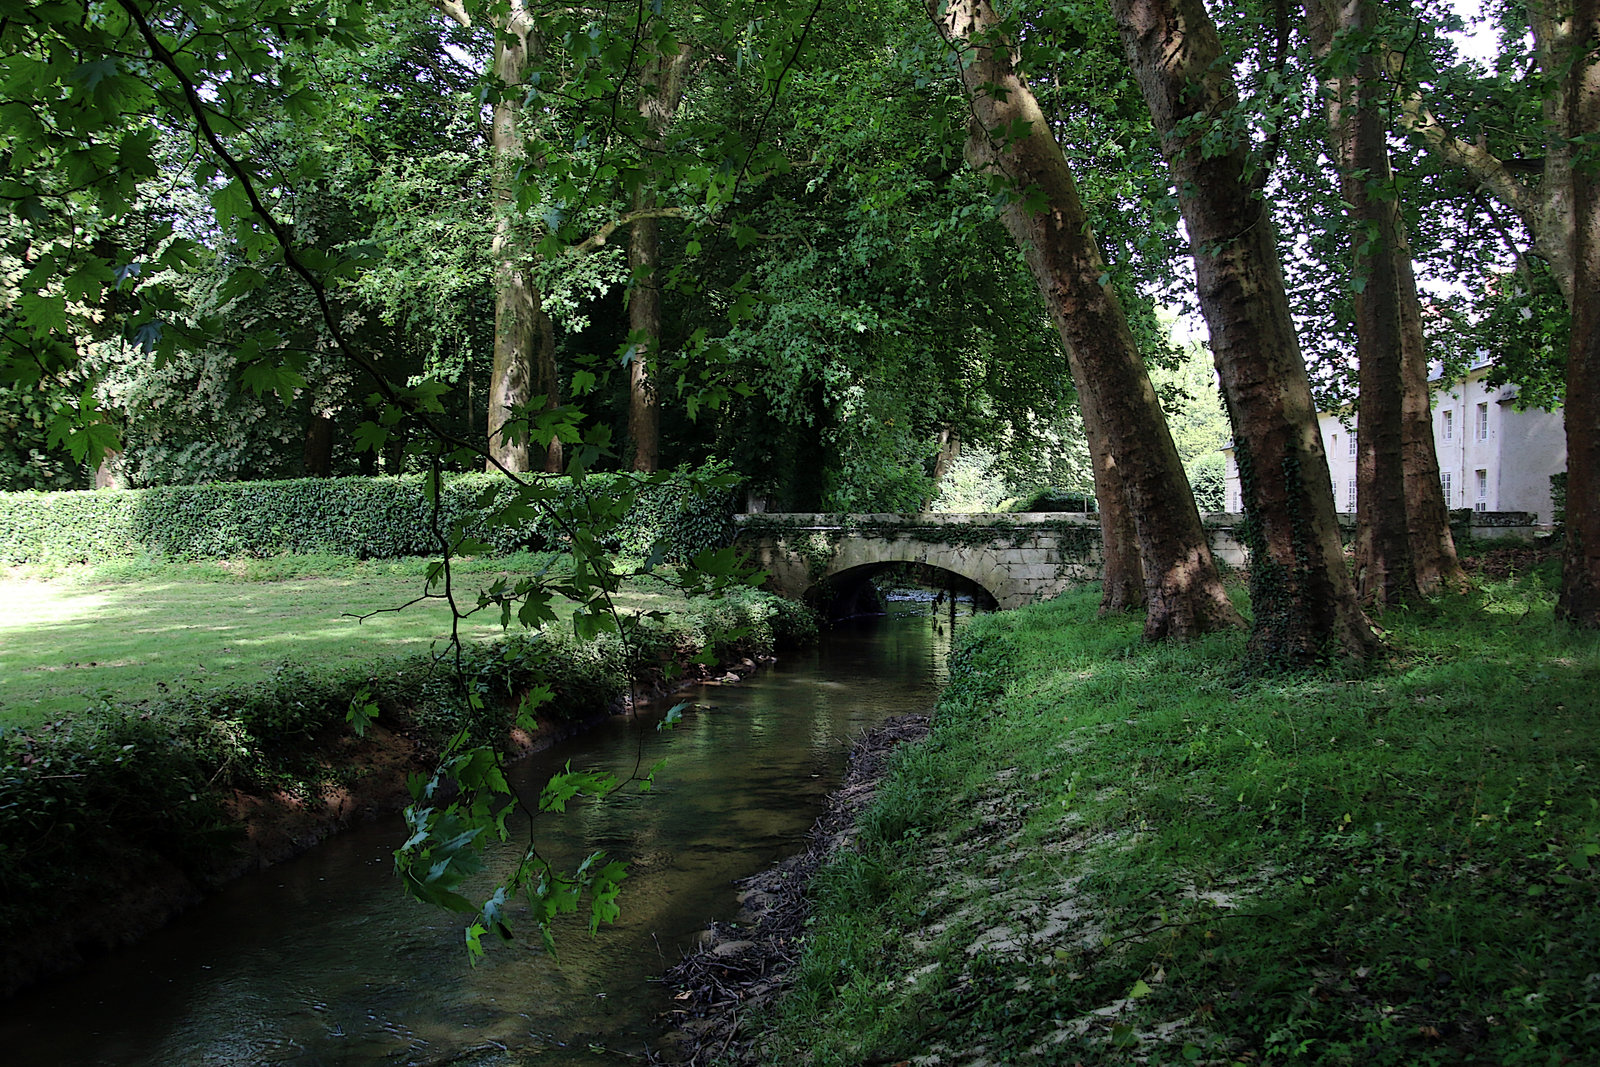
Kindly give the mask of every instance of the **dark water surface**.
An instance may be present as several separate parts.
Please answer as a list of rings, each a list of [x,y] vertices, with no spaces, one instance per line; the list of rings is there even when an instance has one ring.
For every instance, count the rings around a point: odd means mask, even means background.
[[[559,965],[546,956],[531,925],[518,930],[535,944],[495,945],[477,968],[467,966],[460,921],[403,898],[392,870],[392,852],[405,835],[398,816],[363,825],[293,861],[237,882],[138,945],[96,961],[79,973],[0,1005],[0,1064],[13,1065],[435,1064],[462,1057],[474,1063],[615,1064],[638,1058],[671,1003],[664,987],[650,980],[676,961],[710,920],[735,914],[734,882],[797,850],[841,773],[852,735],[893,715],[930,709],[944,680],[951,618],[924,603],[898,602],[891,618],[835,628],[816,650],[795,652],[736,686],[705,687],[679,695],[700,704],[674,732],[653,727],[664,708],[645,711],[639,722],[611,722],[517,766],[529,792],[569,759],[574,769],[603,767],[623,776],[667,756],[653,791],[541,818],[535,829],[542,852],[568,867],[596,847],[630,863],[619,922],[591,940],[579,921],[558,930]]]

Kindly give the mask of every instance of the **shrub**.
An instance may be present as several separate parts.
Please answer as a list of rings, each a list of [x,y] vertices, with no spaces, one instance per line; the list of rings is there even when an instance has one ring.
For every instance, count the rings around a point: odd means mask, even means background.
[[[1226,461],[1220,452],[1213,451],[1201,455],[1192,460],[1186,469],[1186,474],[1190,483],[1197,507],[1202,512],[1220,512],[1224,510],[1226,499]]]
[[[1022,513],[1043,512],[1093,512],[1097,510],[1096,501],[1091,491],[1051,488],[1047,487],[1034,492],[1014,506],[1011,510]]]
[[[219,690],[188,690],[142,704],[102,703],[28,733],[0,731],[0,936],[49,912],[55,900],[102,865],[141,854],[161,856],[202,881],[215,850],[233,837],[221,804],[229,789],[313,793],[339,776],[328,741],[345,735],[344,719],[353,697],[364,688],[393,725],[405,725],[435,746],[463,729],[477,742],[503,742],[515,717],[516,699],[536,682],[550,686],[555,714],[573,718],[608,708],[623,687],[614,656],[535,636],[520,636],[463,649],[465,684],[485,698],[475,708],[448,668],[426,656],[393,661],[366,672],[316,674],[288,664],[262,682]]]

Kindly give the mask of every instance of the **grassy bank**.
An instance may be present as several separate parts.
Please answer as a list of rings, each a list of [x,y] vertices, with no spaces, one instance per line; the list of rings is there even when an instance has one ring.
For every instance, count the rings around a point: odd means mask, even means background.
[[[1141,643],[1137,618],[1098,620],[1090,593],[975,622],[927,743],[900,751],[853,848],[812,882],[816,910],[792,988],[769,1026],[764,1061],[817,1064],[912,1063],[1257,1064],[1590,1063],[1600,1048],[1600,803],[1600,635],[1574,633],[1552,621],[1549,600],[1536,582],[1504,582],[1430,610],[1384,617],[1393,656],[1370,672],[1259,680],[1238,675],[1242,637],[1220,636],[1182,647]]]
[[[389,612],[423,593],[429,560],[362,561],[333,556],[284,556],[265,559],[180,563],[134,560],[33,572],[16,569],[0,578],[0,727],[28,728],[105,700],[134,703],[186,688],[202,690],[264,681],[286,661],[311,670],[358,670],[380,659],[423,653],[450,633],[450,608],[440,599]],[[456,561],[456,595],[464,610],[476,604],[476,592],[499,577],[533,573],[549,566],[554,557],[522,553],[513,556]],[[683,611],[684,599],[660,583],[637,579],[617,599],[621,610]],[[462,636],[473,641],[500,636],[499,614],[485,611],[462,622]]]

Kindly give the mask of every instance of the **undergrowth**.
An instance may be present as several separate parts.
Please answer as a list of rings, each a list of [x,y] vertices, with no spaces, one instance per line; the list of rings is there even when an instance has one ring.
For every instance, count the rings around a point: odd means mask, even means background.
[[[767,1057],[774,1062],[1195,1064],[1571,1064],[1592,1062],[1600,1045],[1600,781],[1596,777],[1600,637],[1556,624],[1543,578],[1535,573],[1416,611],[1384,616],[1391,654],[1373,669],[1259,680],[1239,674],[1244,635],[1213,636],[1187,645],[1141,643],[1138,618],[1097,619],[1094,591],[975,622],[926,743],[900,752],[851,849],[814,881],[815,914],[795,981],[772,1022]]]

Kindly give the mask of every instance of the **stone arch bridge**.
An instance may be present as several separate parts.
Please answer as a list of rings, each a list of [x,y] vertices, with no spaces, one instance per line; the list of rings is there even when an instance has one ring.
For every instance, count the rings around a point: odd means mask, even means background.
[[[919,564],[949,572],[982,589],[1001,610],[1050,599],[1075,586],[1100,579],[1103,558],[1098,515],[1081,513],[931,514],[791,514],[761,513],[736,516],[737,544],[744,546],[758,565],[769,573],[769,585],[785,597],[816,599],[821,588],[831,588],[836,599],[847,602],[875,575],[897,564]],[[1245,557],[1231,531],[1232,516],[1218,516],[1208,521],[1213,547],[1224,561],[1239,565]]]

